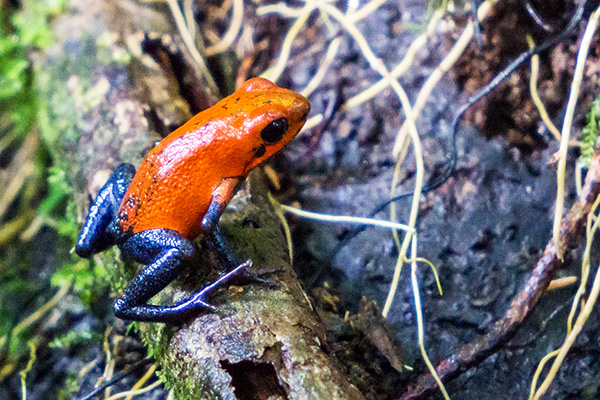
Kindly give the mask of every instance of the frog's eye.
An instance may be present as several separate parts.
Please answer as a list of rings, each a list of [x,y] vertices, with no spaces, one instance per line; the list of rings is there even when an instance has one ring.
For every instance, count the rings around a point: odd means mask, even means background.
[[[286,118],[280,118],[269,123],[261,132],[261,138],[267,143],[276,143],[281,140],[288,129],[288,122]]]

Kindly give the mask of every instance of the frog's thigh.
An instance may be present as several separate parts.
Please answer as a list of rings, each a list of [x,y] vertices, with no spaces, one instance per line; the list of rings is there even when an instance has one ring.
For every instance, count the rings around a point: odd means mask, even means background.
[[[178,276],[182,269],[194,256],[195,250],[191,242],[175,231],[166,229],[153,229],[138,233],[129,238],[120,247],[123,252],[138,262],[146,265],[131,282],[121,298],[117,301],[120,306],[129,307],[143,304],[159,292]]]

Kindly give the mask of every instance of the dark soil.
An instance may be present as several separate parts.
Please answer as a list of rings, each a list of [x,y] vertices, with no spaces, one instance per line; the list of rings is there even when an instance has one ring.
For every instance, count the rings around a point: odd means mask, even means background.
[[[447,183],[424,198],[419,215],[419,253],[437,265],[445,295],[439,296],[430,270],[424,266],[419,274],[424,307],[428,352],[434,363],[480,334],[504,313],[551,236],[556,175],[548,160],[559,147],[544,127],[529,94],[530,65],[524,65],[496,90],[471,109],[458,131],[458,167]],[[365,216],[388,197],[394,161],[390,155],[394,140],[404,116],[396,96],[388,89],[368,103],[336,116],[316,147],[310,148],[310,133],[294,142],[274,166],[295,179],[284,201],[298,201],[303,208],[326,213]],[[418,125],[425,152],[428,177],[443,170],[450,150],[450,125],[455,111],[519,53],[528,50],[524,35],[531,34],[538,44],[548,37],[525,12],[520,2],[503,2],[482,25],[482,47],[473,42],[453,70],[448,73],[432,94]],[[311,288],[326,284],[340,289],[344,311],[356,312],[361,295],[384,304],[398,252],[389,231],[371,228],[358,235],[336,254],[332,254],[346,227],[292,218],[297,270]],[[540,359],[563,342],[570,299],[577,288],[569,287],[546,295],[532,316],[508,346],[448,386],[451,396],[458,399],[505,398],[526,398],[532,375]],[[555,399],[597,397],[599,369],[596,346],[600,342],[597,318],[589,324],[566,361],[548,397]],[[421,3],[407,1],[398,6],[389,2],[358,26],[389,69],[398,63],[417,32],[401,28],[400,34],[384,21],[397,21],[409,13],[412,21],[427,21]],[[572,37],[541,57],[542,68],[538,87],[552,118],[560,128],[582,27]],[[414,305],[409,279],[409,267],[405,267],[389,320],[403,344],[406,363],[416,369],[401,378],[409,381],[426,369],[417,350]],[[343,96],[351,97],[380,76],[368,68],[356,45],[347,38],[325,86],[343,85]],[[429,42],[410,72],[399,81],[412,99],[461,31],[457,29]],[[578,110],[586,110],[596,93],[592,90],[598,78],[596,49],[591,51]],[[288,75],[293,87],[303,87],[314,64],[298,55]],[[569,20],[573,5],[561,3],[546,11],[545,19],[559,30]],[[399,192],[412,190],[414,168],[409,155]],[[410,199],[398,202],[398,220],[407,220]],[[564,275],[578,274],[579,259],[567,260]],[[318,93],[311,99],[315,113],[322,112]],[[586,111],[578,113],[579,128]],[[574,199],[571,185],[568,203]],[[389,212],[377,216],[388,219]],[[464,23],[469,16],[456,19]]]

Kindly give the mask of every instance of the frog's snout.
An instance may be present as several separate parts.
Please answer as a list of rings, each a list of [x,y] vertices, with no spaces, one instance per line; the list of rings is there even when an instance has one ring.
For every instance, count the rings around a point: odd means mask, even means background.
[[[293,107],[292,114],[295,118],[298,123],[304,124],[308,118],[311,109],[311,105],[308,99],[301,95],[297,94],[297,97]]]

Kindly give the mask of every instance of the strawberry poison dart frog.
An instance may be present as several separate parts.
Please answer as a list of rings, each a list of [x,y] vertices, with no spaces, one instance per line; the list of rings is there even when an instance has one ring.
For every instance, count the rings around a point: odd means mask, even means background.
[[[215,310],[205,300],[206,295],[221,283],[250,265],[250,260],[240,265],[222,237],[218,225],[219,219],[227,205],[251,170],[261,164],[294,138],[306,121],[310,108],[310,102],[300,94],[278,87],[266,79],[254,78],[247,81],[241,88],[212,107],[198,114],[159,143],[148,153],[136,173],[134,165],[123,163],[116,168],[91,205],[76,245],[76,251],[79,256],[87,258],[116,244],[124,254],[145,265],[114,304],[116,317],[129,320],[179,323],[184,321],[200,309]],[[152,305],[146,303],[176,278],[185,266],[190,264],[196,253],[191,241],[201,234],[214,251],[217,259],[227,273],[185,300],[173,305]]]

